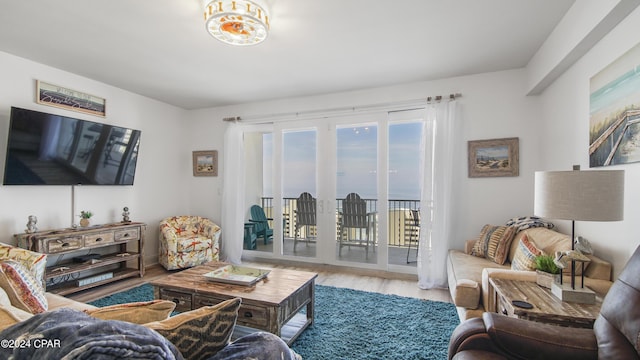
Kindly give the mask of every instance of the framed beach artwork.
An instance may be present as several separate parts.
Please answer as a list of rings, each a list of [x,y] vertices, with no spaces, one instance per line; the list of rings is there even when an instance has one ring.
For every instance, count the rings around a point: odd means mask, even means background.
[[[105,117],[106,111],[106,100],[102,98],[82,92],[37,80],[36,83],[36,103],[78,112]]]
[[[502,138],[500,139],[478,140],[468,142],[468,175],[470,178],[483,177],[507,177],[519,175],[519,138]]]
[[[193,151],[193,176],[218,176],[218,155],[216,150],[212,150],[210,151]]]
[[[591,78],[590,83],[589,161],[591,167],[599,167],[638,162],[640,161],[640,43]]]

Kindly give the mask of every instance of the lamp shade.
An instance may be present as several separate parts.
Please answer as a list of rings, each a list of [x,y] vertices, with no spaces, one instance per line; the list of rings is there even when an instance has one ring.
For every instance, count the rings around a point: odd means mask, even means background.
[[[624,214],[624,170],[600,171],[563,171],[535,172],[534,215],[554,219],[589,221],[616,221],[623,220]]]

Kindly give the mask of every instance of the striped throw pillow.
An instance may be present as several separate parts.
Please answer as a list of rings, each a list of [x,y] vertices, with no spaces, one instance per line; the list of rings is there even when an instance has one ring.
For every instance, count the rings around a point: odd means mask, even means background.
[[[512,270],[521,270],[532,271],[537,269],[535,258],[538,256],[544,255],[544,251],[538,249],[533,241],[530,240],[526,234],[524,234],[521,239],[515,251],[511,267]]]
[[[502,265],[506,260],[512,240],[516,232],[516,227],[496,226],[487,224],[483,227],[477,240],[472,250],[472,255],[486,258],[498,264]]]

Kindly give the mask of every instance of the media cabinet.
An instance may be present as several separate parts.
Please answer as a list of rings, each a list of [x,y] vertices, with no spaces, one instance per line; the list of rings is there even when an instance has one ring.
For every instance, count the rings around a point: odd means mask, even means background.
[[[129,277],[144,276],[144,237],[146,224],[134,222],[127,223],[116,223],[84,227],[60,229],[14,235],[18,245],[22,248],[41,253],[48,254],[45,277],[48,292],[66,295]],[[73,258],[88,254],[100,254],[99,259],[80,262],[75,262]],[[127,267],[134,262],[136,267]]]

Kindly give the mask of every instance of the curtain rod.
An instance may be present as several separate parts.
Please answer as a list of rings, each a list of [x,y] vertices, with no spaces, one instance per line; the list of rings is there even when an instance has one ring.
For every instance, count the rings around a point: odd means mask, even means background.
[[[437,101],[435,102],[441,101],[443,97],[441,95],[437,95],[439,96],[431,97],[432,96],[427,97],[427,102],[428,102]],[[453,93],[448,95],[449,100],[455,100],[455,98],[460,97],[463,95],[460,93]]]
[[[441,94],[436,96],[430,96],[425,99],[420,99],[401,102],[395,102],[362,106],[345,107],[328,109],[281,113],[253,116],[238,116],[224,117],[223,121],[229,122],[234,121],[241,121],[256,124],[264,124],[273,123],[273,121],[301,120],[315,118],[325,118],[353,114],[361,114],[378,111],[411,110],[422,108],[427,104],[442,101],[444,97]],[[453,93],[448,95],[448,100],[454,100],[463,95],[460,93]]]

